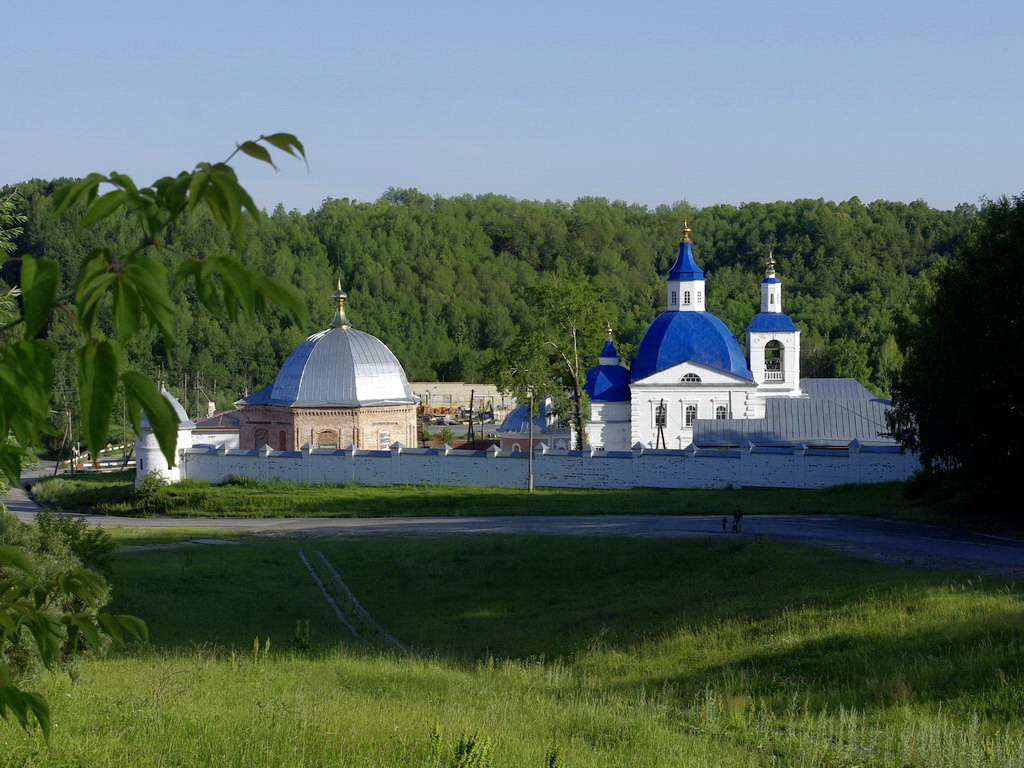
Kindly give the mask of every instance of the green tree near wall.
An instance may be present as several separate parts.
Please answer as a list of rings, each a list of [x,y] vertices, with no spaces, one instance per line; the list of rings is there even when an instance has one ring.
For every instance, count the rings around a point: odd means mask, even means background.
[[[258,224],[263,217],[228,163],[238,152],[273,165],[270,147],[305,160],[304,146],[291,134],[278,133],[240,144],[223,163],[200,163],[192,170],[140,187],[127,175],[94,173],[59,190],[54,199],[55,216],[82,205],[81,233],[120,211],[128,211],[142,235],[127,249],[100,245],[87,252],[71,290],[61,290],[62,278],[57,262],[46,256],[20,256],[21,313],[0,323],[0,475],[20,484],[21,457],[56,427],[51,421],[50,394],[54,381],[54,345],[45,335],[55,311],[69,319],[78,341],[75,351],[84,443],[94,459],[107,439],[116,390],[124,388],[129,419],[137,435],[144,409],[168,464],[173,463],[178,418],[151,378],[127,365],[125,346],[147,323],[157,327],[167,354],[173,353],[177,310],[171,299],[172,286],[191,281],[204,308],[229,321],[251,316],[272,302],[303,323],[307,311],[302,296],[292,287],[275,283],[231,254],[212,255],[184,250],[169,237],[175,224],[204,209],[238,248],[245,239],[247,224]],[[145,626],[135,618],[101,613],[107,587],[101,576],[83,569],[64,574],[55,582],[40,582],[30,556],[18,546],[0,546],[0,652],[29,642],[34,645],[45,665],[52,668],[69,647],[97,646],[102,633],[119,640],[126,632],[144,636]],[[7,666],[0,661],[0,717],[14,716],[25,727],[33,716],[47,735],[50,727],[49,709],[43,697],[17,687]],[[10,259],[11,243],[21,223],[9,200],[0,205],[0,267]],[[168,254],[176,265],[173,277],[153,253]],[[60,615],[50,608],[57,603],[72,603],[81,609]],[[105,327],[98,319],[109,302],[113,327]]]
[[[975,226],[949,266],[937,278],[934,299],[926,303],[902,332],[908,356],[893,388],[894,407],[889,416],[889,428],[905,447],[917,451],[926,470],[957,471],[971,489],[996,490],[1016,483],[1024,453],[1024,412],[1021,401],[1021,383],[1024,378],[1024,197],[1002,198],[985,205]]]
[[[567,416],[575,432],[575,449],[583,450],[588,401],[583,388],[586,370],[596,363],[596,357],[601,348],[602,330],[602,309],[587,277],[578,270],[571,270],[564,274],[547,274],[526,290],[527,302],[532,309],[529,325],[514,336],[503,352],[488,369],[488,374],[502,391],[525,403],[532,394],[539,402],[546,396],[552,396],[555,412]]]

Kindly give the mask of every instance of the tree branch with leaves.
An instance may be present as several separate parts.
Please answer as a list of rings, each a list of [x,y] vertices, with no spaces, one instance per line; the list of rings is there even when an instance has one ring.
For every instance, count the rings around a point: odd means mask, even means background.
[[[78,232],[94,226],[118,210],[127,210],[139,224],[142,236],[127,250],[97,247],[88,252],[71,290],[60,292],[61,276],[56,262],[44,255],[20,258],[20,311],[0,320],[0,438],[0,475],[20,484],[21,459],[46,434],[55,434],[50,401],[53,386],[55,345],[46,338],[46,330],[55,311],[72,320],[78,342],[75,352],[85,447],[94,460],[106,443],[116,391],[123,387],[128,418],[138,435],[144,410],[168,464],[173,464],[177,427],[175,411],[150,377],[126,363],[125,343],[147,323],[158,328],[168,354],[173,354],[176,311],[171,291],[186,280],[194,284],[199,301],[211,312],[230,321],[252,316],[272,303],[302,324],[307,319],[303,296],[292,286],[278,284],[242,264],[237,256],[181,252],[168,243],[168,234],[177,222],[205,209],[238,249],[249,225],[259,224],[263,216],[228,162],[240,153],[274,166],[271,148],[305,161],[304,147],[292,134],[276,133],[239,144],[224,162],[196,164],[195,169],[140,187],[125,173],[93,174],[60,189],[55,198],[54,217],[83,205]],[[31,639],[48,667],[67,643],[97,645],[101,634],[120,640],[126,633],[144,637],[146,627],[131,617],[113,617],[101,612],[102,577],[82,568],[64,575],[58,584],[43,584],[36,580],[30,559],[19,547],[0,547],[0,649]],[[20,689],[0,662],[0,717],[14,716],[25,727],[30,713],[48,735],[49,711],[41,696]],[[17,198],[0,199],[0,265],[6,262],[23,218],[16,210]],[[46,606],[59,595],[76,600],[82,609],[71,616],[58,616]],[[114,327],[105,330],[99,320],[101,306],[111,302]],[[155,256],[162,252],[176,265],[172,275]]]

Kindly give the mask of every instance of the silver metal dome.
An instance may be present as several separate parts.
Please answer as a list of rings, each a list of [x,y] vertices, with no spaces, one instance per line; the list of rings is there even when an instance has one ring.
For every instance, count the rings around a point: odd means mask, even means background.
[[[346,407],[409,404],[418,403],[418,398],[413,395],[403,368],[392,352],[376,337],[348,326],[330,328],[312,335],[292,352],[282,366],[272,387],[260,391],[241,402],[248,404],[262,403],[292,407]]]

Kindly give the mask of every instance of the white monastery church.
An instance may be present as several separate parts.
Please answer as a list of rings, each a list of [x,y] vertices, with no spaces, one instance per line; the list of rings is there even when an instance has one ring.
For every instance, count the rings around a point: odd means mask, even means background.
[[[745,329],[747,356],[724,322],[706,310],[706,279],[694,258],[689,228],[684,226],[677,259],[667,276],[666,309],[648,326],[629,369],[622,365],[609,331],[597,365],[587,372],[586,389],[591,405],[587,434],[589,444],[602,450],[627,451],[638,445],[650,449],[685,449],[690,446],[717,447],[744,445],[845,445],[855,439],[866,444],[893,445],[891,438],[883,437],[885,404],[853,379],[800,379],[800,331],[783,311],[781,280],[777,277],[771,255],[761,287],[761,307]]]

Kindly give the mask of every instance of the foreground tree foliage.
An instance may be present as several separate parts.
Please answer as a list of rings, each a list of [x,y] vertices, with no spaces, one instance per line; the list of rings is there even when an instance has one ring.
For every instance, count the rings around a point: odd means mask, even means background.
[[[977,223],[949,266],[938,276],[933,298],[927,298],[915,319],[904,329],[908,357],[894,388],[894,408],[889,417],[890,427],[904,446],[918,452],[926,471],[951,471],[962,488],[969,491],[1006,489],[1016,480],[1024,450],[1024,412],[1020,402],[1024,352],[1024,197],[1002,198],[984,205]]]
[[[222,163],[200,163],[193,169],[140,188],[124,173],[94,174],[57,190],[51,199],[55,217],[77,208],[82,214],[76,230],[83,234],[116,214],[131,222],[130,236],[113,243],[93,243],[80,264],[62,266],[55,255],[9,254],[23,220],[8,199],[0,201],[0,266],[9,260],[18,264],[21,311],[0,324],[0,474],[13,483],[20,483],[21,458],[47,434],[55,434],[50,401],[55,379],[54,358],[60,348],[49,334],[55,312],[64,319],[64,329],[72,341],[83,441],[94,459],[107,441],[116,392],[123,391],[127,418],[138,434],[144,409],[168,463],[173,463],[177,420],[173,409],[149,376],[129,365],[126,345],[147,326],[155,329],[165,356],[173,356],[177,311],[170,295],[174,286],[188,282],[204,309],[227,322],[250,317],[271,301],[295,319],[305,319],[305,303],[290,285],[277,285],[259,271],[244,266],[234,253],[194,251],[174,239],[174,227],[201,210],[237,249],[245,240],[247,223],[259,223],[263,218],[228,162],[239,152],[273,165],[268,146],[304,159],[304,149],[294,135],[279,133],[243,143]],[[144,638],[145,626],[135,618],[100,613],[108,592],[101,576],[84,568],[69,568],[50,580],[42,577],[25,546],[0,545],[0,654],[0,717],[12,714],[27,728],[30,713],[48,735],[51,722],[46,702],[36,694],[22,690],[14,679],[12,658],[27,644],[34,648],[44,665],[52,669],[65,653],[85,644],[97,648],[103,634],[120,641],[126,632]],[[89,544],[76,529],[68,531],[80,547]],[[109,313],[110,323],[100,323],[101,312]]]

